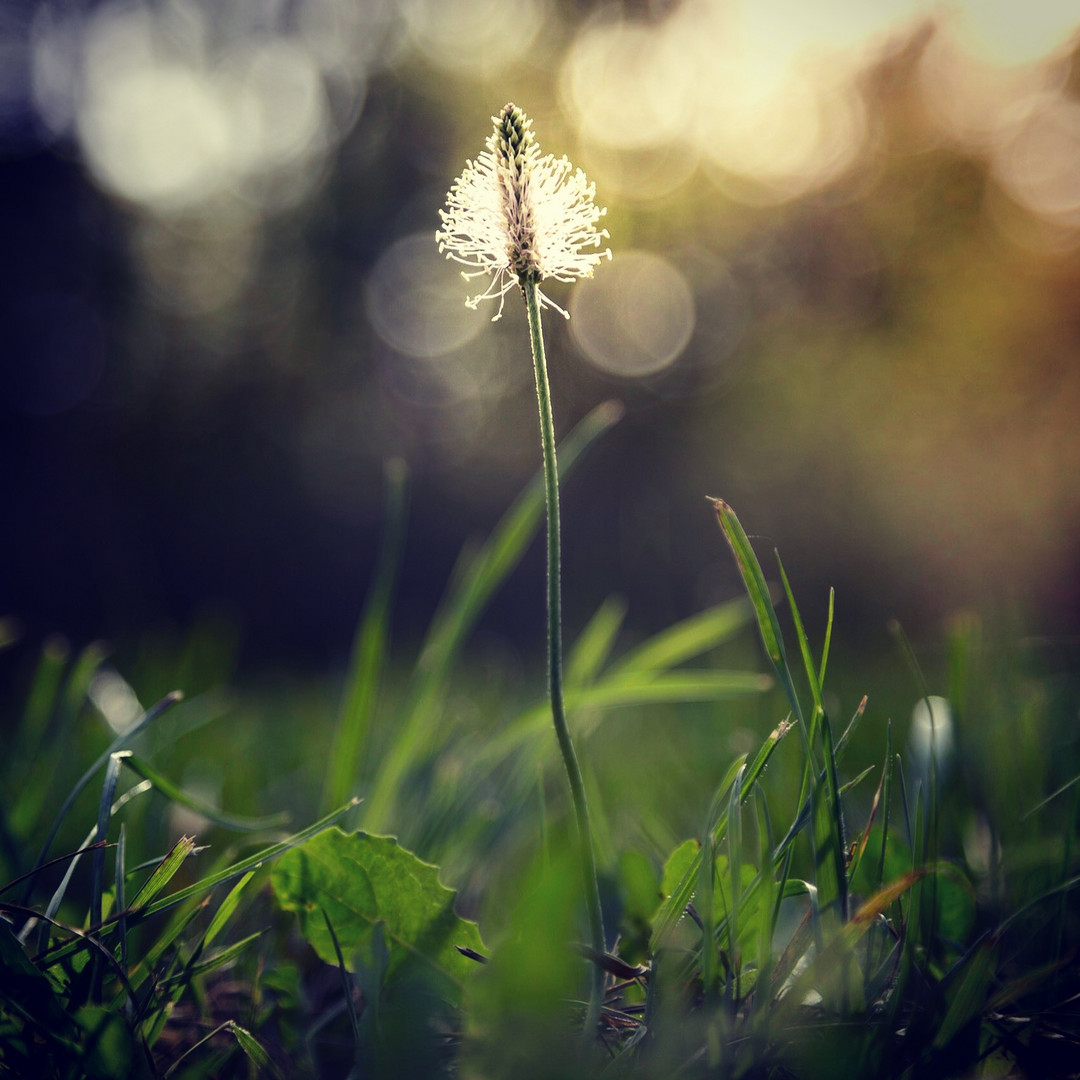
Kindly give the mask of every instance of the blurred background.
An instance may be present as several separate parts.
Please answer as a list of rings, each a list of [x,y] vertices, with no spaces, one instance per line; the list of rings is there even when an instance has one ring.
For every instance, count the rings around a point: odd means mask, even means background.
[[[935,636],[956,610],[995,610],[1062,641],[1080,630],[1080,16],[1059,2],[904,2],[481,0],[8,0],[0,10],[0,440],[3,462],[0,605],[34,641],[51,632],[119,644],[208,624],[238,645],[241,669],[333,670],[344,662],[376,558],[388,457],[408,462],[413,492],[394,634],[414,642],[427,623],[463,541],[486,533],[540,463],[525,317],[511,302],[501,323],[463,306],[469,289],[433,241],[447,187],[488,137],[491,115],[510,99],[530,113],[543,151],[568,156],[595,181],[615,256],[591,281],[549,291],[573,316],[546,322],[558,429],[564,431],[602,400],[619,399],[627,411],[564,486],[566,620],[572,634],[610,592],[627,597],[631,632],[644,636],[741,590],[705,495],[732,503],[763,557],[780,548],[813,637],[822,631],[828,586],[836,586],[839,635],[872,646],[894,615],[915,635]],[[538,544],[485,618],[485,641],[538,667],[542,654],[543,552]]]

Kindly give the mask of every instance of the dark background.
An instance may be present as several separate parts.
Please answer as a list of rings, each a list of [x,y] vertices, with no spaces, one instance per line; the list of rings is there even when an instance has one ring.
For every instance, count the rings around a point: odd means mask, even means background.
[[[564,485],[565,592],[571,632],[613,591],[629,598],[631,632],[646,634],[740,590],[704,495],[730,501],[763,555],[780,548],[813,633],[823,624],[828,586],[836,586],[839,634],[857,645],[884,641],[886,620],[896,615],[915,636],[934,636],[950,614],[974,607],[1063,641],[1080,631],[1080,438],[1080,256],[1080,75],[1067,31],[1045,53],[1008,63],[972,61],[960,26],[900,21],[851,42],[815,42],[843,57],[862,122],[841,164],[760,177],[709,155],[689,126],[640,145],[599,143],[576,108],[568,66],[584,35],[614,25],[661,39],[700,18],[704,46],[713,26],[690,5],[533,4],[534,43],[500,67],[484,39],[472,70],[460,57],[469,50],[423,5],[325,3],[219,13],[213,5],[8,4],[0,18],[0,453],[3,463],[0,611],[18,619],[29,642],[54,632],[121,645],[214,618],[235,629],[247,669],[321,670],[344,659],[371,574],[381,528],[384,460],[400,456],[411,468],[411,508],[395,630],[406,641],[422,633],[464,540],[486,533],[540,463],[524,317],[511,296],[502,322],[462,306],[470,289],[436,253],[437,211],[465,158],[481,151],[491,114],[511,97],[532,114],[542,147],[584,166],[607,207],[614,262],[596,272],[600,311],[620,301],[603,282],[632,251],[663,259],[694,300],[684,348],[655,371],[635,377],[596,366],[569,288],[550,289],[575,320],[547,319],[557,424],[562,432],[602,400],[619,399],[627,412]],[[495,602],[485,630],[540,656],[543,561],[538,545]],[[192,149],[217,120],[195,108],[257,46],[265,51],[247,77],[264,101],[219,147],[200,172]],[[935,107],[962,85],[980,105],[987,130],[964,130]],[[310,131],[290,113],[303,92],[317,102]],[[662,295],[663,277],[645,280],[642,296]]]

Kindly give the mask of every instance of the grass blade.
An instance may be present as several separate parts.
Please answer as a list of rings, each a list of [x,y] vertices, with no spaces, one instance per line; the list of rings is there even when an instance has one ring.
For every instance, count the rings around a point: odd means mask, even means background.
[[[722,499],[710,499],[722,531],[730,547],[756,615],[762,641],[795,717],[802,724],[804,719],[802,710],[792,682],[778,620],[762,570],[748,538],[733,510]]]
[[[39,868],[44,862],[66,815],[78,796],[100,768],[107,762],[113,754],[181,700],[184,696],[178,691],[173,691],[144,713],[143,717],[128,731],[117,736],[87,770],[82,775],[64,800],[39,854],[34,864],[35,869]],[[29,886],[23,897],[24,904],[29,900]]]
[[[240,832],[253,832],[280,827],[288,822],[288,813],[281,813],[258,817],[248,817],[226,813],[188,794],[181,788],[158,772],[145,761],[127,752],[123,763],[133,772],[144,779],[169,800],[190,809],[211,822],[229,830]]]
[[[411,762],[424,755],[441,718],[440,702],[444,695],[444,685],[458,652],[493,593],[520,560],[543,516],[545,495],[543,472],[538,472],[502,518],[487,541],[456,577],[434,618],[418,661],[417,670],[393,741],[380,765],[366,801],[363,822],[366,830],[377,832],[385,829],[400,784]],[[621,416],[621,407],[610,401],[593,410],[569,435],[559,449],[560,472],[565,474],[587,448]]]

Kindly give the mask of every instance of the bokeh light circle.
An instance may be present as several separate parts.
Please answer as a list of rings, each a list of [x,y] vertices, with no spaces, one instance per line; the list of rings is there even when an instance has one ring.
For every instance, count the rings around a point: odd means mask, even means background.
[[[670,35],[644,25],[617,21],[590,26],[581,32],[569,50],[562,72],[562,89],[565,102],[583,137],[603,146],[641,148],[669,142],[683,131],[693,90],[695,69]]]
[[[578,284],[572,296],[570,329],[577,345],[594,366],[608,373],[628,377],[640,377],[654,374],[671,365],[685,348],[693,332],[696,316],[692,292],[684,276],[666,259],[648,252],[631,250],[622,252],[593,279]]]
[[[480,79],[494,75],[521,61],[538,34],[546,15],[546,5],[539,0],[520,0],[512,4],[500,0],[401,0],[401,10],[411,42],[432,65],[456,75]]]
[[[433,231],[411,235],[395,242],[382,253],[372,270],[365,289],[365,306],[369,318],[378,335],[394,349],[409,356],[420,358],[433,358],[450,353],[473,340],[489,324],[484,316],[465,307],[468,287],[451,265],[439,255]]]
[[[1006,191],[1018,202],[1034,213],[1056,224],[1080,228],[1080,105],[1062,96],[1048,95],[1032,99],[1026,118],[1019,124],[1013,139],[997,148],[993,163],[996,176]]]

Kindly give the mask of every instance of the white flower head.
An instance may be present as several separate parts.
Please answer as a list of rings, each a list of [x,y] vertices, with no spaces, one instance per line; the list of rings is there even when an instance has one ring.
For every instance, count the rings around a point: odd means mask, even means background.
[[[611,258],[610,248],[599,249],[608,232],[596,226],[607,210],[594,204],[595,186],[564,157],[542,156],[531,130],[532,123],[521,109],[510,102],[493,118],[494,130],[475,162],[470,160],[448,193],[446,209],[440,210],[443,227],[435,233],[440,252],[471,269],[461,272],[465,280],[491,275],[487,290],[465,301],[470,308],[476,308],[482,300],[499,299],[499,309],[492,321],[501,318],[506,292],[530,279],[539,282],[547,278],[568,282],[592,276],[595,266],[604,258]],[[552,307],[568,319],[569,314],[537,289],[541,307]]]

